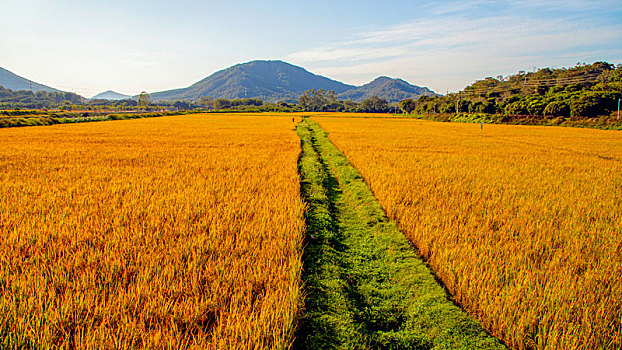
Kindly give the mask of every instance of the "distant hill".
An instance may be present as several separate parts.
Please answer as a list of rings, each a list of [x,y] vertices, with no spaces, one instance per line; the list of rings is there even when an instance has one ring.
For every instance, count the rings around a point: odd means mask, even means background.
[[[338,95],[340,99],[347,100],[360,101],[375,95],[391,102],[398,102],[408,98],[416,99],[421,96],[435,96],[436,94],[427,88],[413,85],[401,79],[395,79],[384,76],[377,78],[371,82],[351,90],[345,92]]]
[[[268,101],[287,100],[297,99],[306,89],[321,89],[332,90],[336,92],[343,92],[354,87],[331,79],[311,73],[300,67],[281,61],[253,61],[247,63],[239,64],[217,72],[200,81],[186,88],[172,90],[150,94],[151,100],[167,100],[184,99],[195,100],[205,96],[216,98],[226,98],[230,99],[243,98],[257,98]]]
[[[198,82],[186,88],[158,92],[150,94],[151,100],[196,100],[205,96],[216,98],[236,99],[241,98],[257,98],[268,101],[292,101],[297,99],[305,90],[314,89],[332,90],[339,94],[341,98],[360,101],[375,94],[392,102],[400,101],[405,97],[416,98],[422,95],[434,96],[432,91],[409,84],[402,80],[383,77],[379,78],[368,84],[358,87],[342,83],[310,72],[301,67],[281,61],[251,61],[251,62],[239,64],[217,72]]]
[[[562,118],[612,116],[617,116],[618,102],[622,93],[622,66],[600,61],[589,64],[578,64],[574,67],[562,68],[542,68],[532,72],[521,71],[516,74],[508,76],[488,77],[473,83],[458,93],[451,93],[444,96],[426,97],[419,100],[414,112],[418,114],[435,114],[439,112],[445,114],[476,113],[504,116],[506,122],[522,116],[534,116],[543,120],[550,116]],[[563,119],[558,119],[555,123],[562,123]]]
[[[116,92],[111,90],[107,90],[109,91],[102,92],[90,98],[92,99],[96,99],[113,100],[119,100],[128,99],[132,97],[132,96],[119,93]]]
[[[406,98],[416,99],[420,96],[432,96],[436,94],[428,89],[412,85],[403,80],[384,77],[380,77],[367,84],[360,86],[349,85],[323,76],[317,75],[297,66],[281,61],[263,61],[259,60],[235,65],[215,73],[193,84],[189,87],[159,92],[151,93],[150,96],[153,101],[164,100],[186,100],[195,101],[203,97],[234,99],[249,98],[255,98],[267,101],[296,101],[304,91],[311,89],[321,89],[335,91],[340,99],[346,100],[361,101],[374,95],[392,102],[398,102]],[[63,92],[56,89],[23,78],[7,70],[0,68],[0,86],[16,91],[20,90],[54,92]],[[92,99],[121,100],[133,97],[108,90],[92,97]]]
[[[16,91],[29,91],[32,89],[35,93],[36,91],[55,92],[61,92],[61,91],[39,83],[33,82],[27,79],[17,75],[5,69],[0,67],[0,86],[3,86],[4,88]]]

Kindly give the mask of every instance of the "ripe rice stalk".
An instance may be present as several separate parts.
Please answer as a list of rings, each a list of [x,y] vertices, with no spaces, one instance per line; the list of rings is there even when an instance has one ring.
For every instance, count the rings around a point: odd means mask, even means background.
[[[396,220],[458,301],[491,332],[516,349],[622,349],[622,187],[622,139],[620,132],[570,128],[494,125],[460,124],[394,119],[364,119],[316,117],[331,139],[361,173],[391,218]]]

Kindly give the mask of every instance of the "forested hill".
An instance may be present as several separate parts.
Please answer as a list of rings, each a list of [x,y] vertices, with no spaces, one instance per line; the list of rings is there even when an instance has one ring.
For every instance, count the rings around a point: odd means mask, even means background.
[[[385,76],[377,78],[371,82],[347,91],[338,95],[339,99],[346,100],[361,101],[373,96],[377,96],[385,99],[389,102],[398,102],[408,98],[417,98],[420,96],[435,96],[436,94],[427,88],[413,85],[401,79],[390,78]]]
[[[433,113],[452,113],[461,112],[518,115],[571,117],[591,117],[609,115],[617,111],[618,100],[622,95],[622,65],[617,67],[607,62],[596,62],[592,64],[579,64],[574,67],[557,69],[545,68],[532,72],[519,72],[508,77],[487,77],[468,86],[460,92],[434,98],[424,96],[416,102],[415,112],[424,114]]]
[[[338,94],[339,98],[360,101],[375,95],[390,102],[398,102],[405,98],[417,98],[422,95],[435,95],[428,89],[412,85],[402,80],[382,77],[360,87],[350,85],[322,76],[314,74],[301,67],[281,61],[253,61],[239,64],[217,72],[188,87],[149,94],[152,100],[184,100],[195,101],[203,97],[234,99],[260,99],[268,102],[285,101],[296,102],[304,91],[313,89],[318,90],[333,91]]]
[[[302,68],[280,61],[253,61],[248,63],[238,64],[215,73],[186,88],[158,92],[150,94],[152,100],[196,100],[202,97],[225,98],[233,99],[240,98],[253,98],[270,101],[283,100],[296,100],[306,89],[326,89],[339,93],[355,87],[322,76],[316,75]]]

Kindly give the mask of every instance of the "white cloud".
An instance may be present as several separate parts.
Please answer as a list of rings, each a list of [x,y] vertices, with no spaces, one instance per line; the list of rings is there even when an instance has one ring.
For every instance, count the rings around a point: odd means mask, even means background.
[[[544,1],[540,0],[512,0],[507,2],[517,8],[527,8],[533,10],[543,9],[566,10],[572,9],[574,11],[583,11],[593,9],[603,9],[615,6],[619,7],[619,0],[548,0]]]
[[[597,23],[587,23],[567,18],[537,18],[520,14],[471,18],[455,14],[451,14],[402,23],[359,34],[349,40],[293,53],[284,58],[295,63],[302,64],[318,73],[357,84],[365,82],[380,74],[391,74],[402,77],[416,84],[422,83],[421,79],[440,91],[460,89],[472,81],[489,75],[510,74],[530,66],[551,66],[567,64],[578,56],[590,51],[590,47],[598,47],[602,53],[602,46],[613,45],[613,49],[608,53],[618,60],[622,51],[613,44],[622,40],[622,31],[619,25],[602,26]],[[489,0],[473,2],[460,2],[464,8],[488,4]],[[571,1],[575,7],[593,6],[584,1]],[[527,6],[530,0],[512,2],[518,6]]]
[[[465,51],[481,50],[483,55],[492,52],[502,52],[507,55],[520,55],[535,50],[553,52],[597,43],[614,42],[622,36],[618,28],[589,28],[567,21],[559,20],[532,19],[505,17],[470,20],[461,18],[447,18],[441,21],[426,20],[398,25],[377,31],[363,34],[363,38],[292,53],[286,58],[302,62],[315,62],[319,61],[375,59],[389,58],[401,55],[415,54],[419,55],[434,52],[458,54]]]
[[[501,1],[485,0],[462,0],[460,1],[446,2],[441,5],[434,4],[431,6],[430,13],[433,15],[443,15],[467,12],[468,11],[475,10],[485,5],[497,4]]]
[[[371,48],[361,47],[349,48],[341,47],[329,47],[325,48],[316,48],[294,53],[288,56],[288,59],[305,62],[312,61],[358,61],[374,59],[383,59],[401,56],[408,53],[408,47],[402,47]]]

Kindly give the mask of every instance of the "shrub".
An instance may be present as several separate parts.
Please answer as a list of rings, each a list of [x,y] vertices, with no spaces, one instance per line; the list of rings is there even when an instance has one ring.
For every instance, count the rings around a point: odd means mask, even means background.
[[[559,101],[554,101],[550,103],[549,103],[544,110],[545,115],[551,115],[561,117],[566,117],[570,115],[570,107],[565,102]]]

